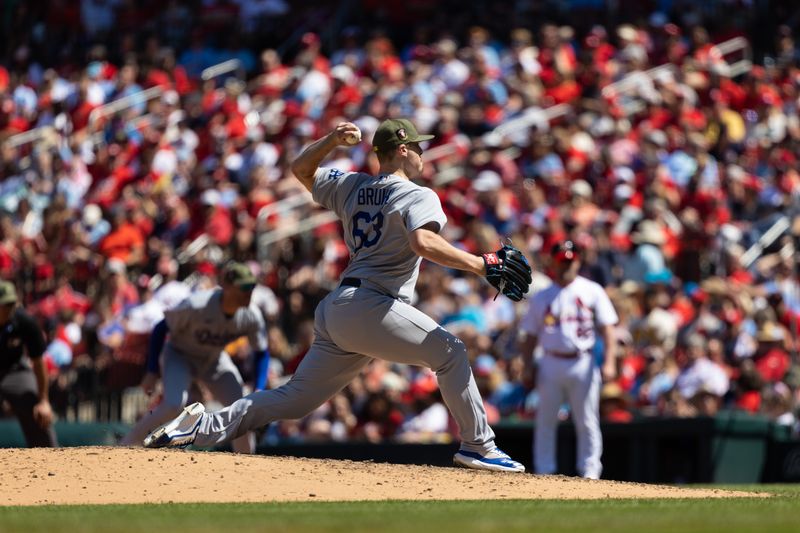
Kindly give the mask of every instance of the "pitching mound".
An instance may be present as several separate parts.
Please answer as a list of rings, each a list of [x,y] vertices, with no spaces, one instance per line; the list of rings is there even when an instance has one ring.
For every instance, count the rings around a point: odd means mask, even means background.
[[[606,481],[594,481],[558,476],[540,476],[484,472],[461,469],[329,460],[237,455],[226,453],[149,450],[134,448],[85,447],[54,449],[0,449],[0,505],[215,502],[414,500],[561,499],[638,498],[712,498],[763,495],[710,489],[690,489]]]

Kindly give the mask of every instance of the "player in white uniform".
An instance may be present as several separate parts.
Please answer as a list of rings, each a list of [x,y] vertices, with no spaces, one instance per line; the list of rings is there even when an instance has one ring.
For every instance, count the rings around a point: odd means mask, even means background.
[[[447,221],[436,193],[411,182],[423,172],[422,149],[419,142],[433,137],[418,134],[412,123],[401,118],[382,122],[372,142],[381,166],[378,176],[319,167],[322,161],[335,147],[348,145],[347,136],[359,131],[353,123],[340,123],[335,130],[309,146],[291,166],[295,175],[312,194],[315,201],[335,212],[341,220],[351,259],[338,288],[331,292],[315,310],[315,341],[290,381],[278,389],[257,392],[216,413],[204,413],[203,405],[190,405],[181,416],[150,434],[144,441],[150,447],[197,445],[210,447],[280,419],[302,418],[342,389],[374,358],[431,368],[436,372],[442,395],[460,429],[461,445],[453,460],[457,465],[484,470],[523,472],[525,467],[497,448],[471,369],[464,344],[422,312],[409,305],[422,257],[448,267],[484,275],[512,299],[519,300],[530,285],[530,267],[524,261],[522,281],[516,285],[513,278],[500,280],[501,273],[516,264],[512,256],[520,251],[506,247],[494,254],[475,256],[452,246],[438,234]]]
[[[534,438],[534,463],[536,474],[552,474],[556,472],[556,432],[558,424],[558,411],[565,397],[569,403],[577,437],[577,471],[583,477],[597,479],[601,476],[602,438],[599,421],[599,395],[601,384],[601,375],[592,357],[596,327],[602,331],[605,347],[605,358],[602,366],[602,378],[609,381],[616,377],[616,346],[614,329],[618,316],[604,289],[596,283],[578,275],[580,260],[577,248],[571,240],[554,246],[551,255],[551,268],[554,284],[535,294],[521,323],[521,329],[527,334],[523,346],[523,355],[530,364],[537,344],[543,349],[536,373],[536,387],[539,395]]]

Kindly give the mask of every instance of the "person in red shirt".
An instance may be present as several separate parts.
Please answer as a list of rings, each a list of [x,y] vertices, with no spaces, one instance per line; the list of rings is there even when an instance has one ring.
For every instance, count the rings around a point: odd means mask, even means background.
[[[201,202],[203,209],[202,215],[203,225],[203,233],[207,234],[213,243],[223,247],[227,246],[232,240],[234,233],[234,226],[228,208],[221,204],[220,193],[215,189],[209,189],[204,192],[201,197]]]
[[[575,102],[581,95],[581,88],[574,78],[572,74],[563,75],[558,72],[554,72],[553,77],[553,82],[545,91],[545,96],[549,97],[552,101],[552,105]]]
[[[404,417],[397,404],[390,399],[385,391],[371,393],[366,401],[361,418],[354,430],[356,439],[364,440],[374,443],[379,443],[392,438],[397,432],[402,424]]]
[[[633,419],[633,415],[629,410],[630,398],[616,382],[612,382],[604,385],[601,391],[599,408],[601,420],[605,422],[620,423],[630,423]]]
[[[301,37],[301,44],[302,48],[295,60],[295,64],[310,67],[314,69],[324,73],[328,73],[330,69],[330,61],[321,52],[321,42],[320,38],[316,33],[308,32]]]
[[[124,208],[116,205],[112,210],[112,231],[100,242],[98,251],[108,259],[119,259],[124,265],[131,265],[140,263],[144,256],[144,238],[139,228],[129,221]]]
[[[111,317],[118,317],[129,308],[139,303],[139,294],[136,288],[127,278],[127,270],[125,265],[120,259],[110,259],[106,262],[105,269],[107,276],[101,289],[101,294],[98,300],[104,311],[109,312]]]
[[[756,369],[765,382],[770,383],[781,381],[789,369],[791,359],[784,347],[786,335],[786,330],[776,322],[769,320],[763,323],[757,333],[758,349],[754,359]]]
[[[89,84],[92,82],[87,78],[83,78],[79,84],[79,95],[78,99],[79,103],[71,112],[71,119],[73,130],[78,133],[89,125],[89,118],[92,112],[97,106],[89,101],[88,96]]]
[[[332,96],[327,106],[326,113],[330,116],[345,116],[348,109],[360,105],[363,100],[363,96],[360,90],[356,84],[356,76],[350,67],[346,65],[337,65],[331,69],[331,75],[333,82]]]
[[[89,313],[92,307],[92,301],[85,295],[75,290],[70,283],[72,273],[67,270],[62,270],[58,275],[56,281],[56,288],[52,293],[34,303],[31,309],[33,315],[45,320],[52,319],[59,313],[67,312],[84,316]]]
[[[180,65],[177,65],[175,55],[171,48],[166,48],[159,51],[155,66],[148,71],[145,81],[145,87],[159,86],[165,91],[174,90],[180,95],[186,95],[194,88],[184,67]]]
[[[279,97],[289,82],[290,68],[282,63],[280,55],[273,48],[262,51],[261,58],[262,73],[257,79],[256,83],[258,88],[258,92],[266,96],[275,98]]]

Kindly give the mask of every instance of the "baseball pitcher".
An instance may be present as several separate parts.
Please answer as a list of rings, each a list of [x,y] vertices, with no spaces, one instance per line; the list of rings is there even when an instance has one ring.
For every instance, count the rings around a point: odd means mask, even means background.
[[[318,203],[335,212],[341,220],[351,260],[338,286],[315,309],[315,342],[290,381],[278,389],[253,393],[218,412],[206,413],[200,403],[187,407],[179,417],[154,431],[144,440],[147,447],[198,445],[213,446],[279,419],[295,419],[303,417],[342,389],[374,358],[400,363],[430,367],[436,372],[443,397],[460,428],[461,446],[454,458],[455,465],[484,470],[523,472],[525,467],[497,448],[471,371],[464,344],[423,313],[409,305],[422,257],[444,266],[483,275],[505,295],[518,302],[527,291],[531,280],[531,269],[521,252],[507,245],[495,253],[476,256],[453,247],[438,234],[447,221],[435,192],[411,182],[423,172],[422,143],[433,136],[419,134],[410,120],[396,119],[384,121],[377,129],[372,143],[380,164],[378,176],[342,171],[332,168],[319,168],[322,161],[335,147],[355,144],[360,138],[360,131],[352,123],[341,123],[332,132],[310,145],[291,165],[294,173]]]

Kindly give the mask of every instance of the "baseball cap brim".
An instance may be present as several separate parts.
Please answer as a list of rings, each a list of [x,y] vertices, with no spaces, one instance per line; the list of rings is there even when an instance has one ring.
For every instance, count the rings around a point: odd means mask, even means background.
[[[17,296],[15,286],[11,282],[5,281],[0,281],[0,305],[5,305],[12,304],[17,302]]]
[[[572,250],[562,250],[558,252],[553,256],[554,261],[559,262],[571,262],[575,260],[579,259],[579,255]]]
[[[1,297],[0,298],[0,305],[6,305],[10,304],[15,303],[17,302],[17,298],[15,294],[8,294],[10,295],[5,295]]]
[[[406,144],[420,142],[431,140],[435,138],[435,135],[425,134],[423,135],[418,135],[414,137],[410,137],[402,141],[397,141],[385,144],[381,146],[377,145],[373,145],[373,151],[376,151],[389,149],[393,149],[403,144]]]
[[[250,291],[255,287],[257,280],[255,276],[249,267],[242,263],[233,262],[226,265],[223,271],[223,280],[227,283],[241,290]]]

